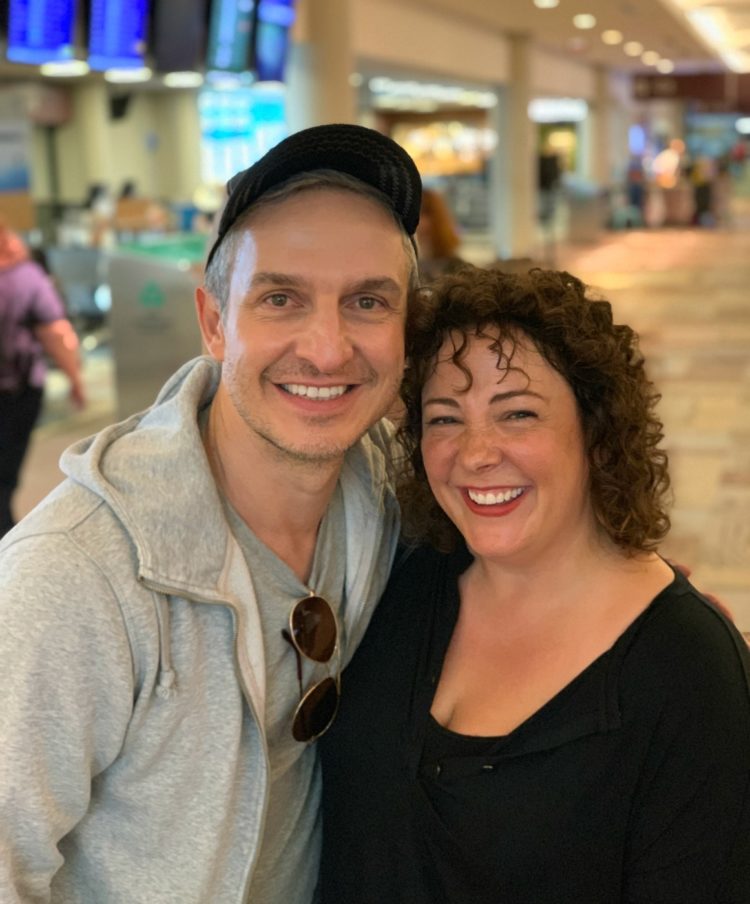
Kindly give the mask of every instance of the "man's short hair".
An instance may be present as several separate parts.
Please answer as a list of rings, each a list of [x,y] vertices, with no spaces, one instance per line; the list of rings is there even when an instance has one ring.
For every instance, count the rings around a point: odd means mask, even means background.
[[[221,315],[225,315],[228,302],[232,268],[236,256],[238,240],[252,217],[258,210],[280,203],[301,192],[328,189],[346,191],[372,200],[380,205],[391,217],[402,236],[404,250],[409,270],[408,287],[409,294],[418,287],[418,269],[416,251],[412,236],[407,231],[389,200],[375,187],[341,171],[323,169],[297,175],[274,187],[265,193],[235,218],[221,241],[217,240],[207,263],[205,274],[205,286],[217,302]]]

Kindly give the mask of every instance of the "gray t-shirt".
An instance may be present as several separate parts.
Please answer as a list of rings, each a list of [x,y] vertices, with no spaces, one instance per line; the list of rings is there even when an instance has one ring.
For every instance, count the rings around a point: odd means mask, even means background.
[[[247,899],[250,904],[308,904],[313,901],[317,881],[321,838],[320,804],[321,780],[315,746],[299,743],[292,737],[292,720],[299,698],[296,655],[293,648],[282,636],[282,629],[288,628],[289,614],[295,603],[313,591],[327,600],[336,612],[341,630],[344,609],[346,545],[343,495],[338,485],[319,529],[310,580],[306,586],[281,559],[259,540],[229,504],[225,502],[229,524],[246,558],[258,601],[266,655],[267,695],[265,721],[271,769],[270,796],[259,856]],[[303,691],[331,672],[327,666],[313,663],[303,657]],[[330,664],[331,671],[338,666],[335,655]]]

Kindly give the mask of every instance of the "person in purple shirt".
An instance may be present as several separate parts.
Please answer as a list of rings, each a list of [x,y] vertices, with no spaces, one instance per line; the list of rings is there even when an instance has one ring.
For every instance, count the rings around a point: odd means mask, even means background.
[[[80,409],[86,403],[81,374],[77,336],[66,316],[63,304],[51,280],[38,264],[30,260],[27,248],[19,236],[0,223],[0,537],[14,526],[11,503],[31,434],[41,409],[46,369],[46,356],[50,357],[70,380],[72,403]]]

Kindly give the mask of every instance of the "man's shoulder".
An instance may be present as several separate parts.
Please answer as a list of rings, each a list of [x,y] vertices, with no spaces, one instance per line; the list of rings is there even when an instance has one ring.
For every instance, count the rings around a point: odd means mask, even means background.
[[[0,542],[0,571],[5,579],[3,584],[15,583],[11,576],[16,570],[29,571],[41,580],[45,576],[61,585],[80,584],[96,572],[106,575],[119,572],[134,573],[136,562],[132,546],[121,524],[109,506],[92,491],[70,479],[66,479],[54,490]]]

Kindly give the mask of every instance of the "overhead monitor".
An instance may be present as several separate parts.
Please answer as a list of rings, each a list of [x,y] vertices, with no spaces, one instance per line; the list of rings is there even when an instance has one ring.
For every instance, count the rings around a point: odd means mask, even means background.
[[[88,51],[88,62],[91,69],[103,71],[108,69],[125,68],[136,68],[144,65],[144,58],[149,10],[149,0],[91,0],[90,9]]]
[[[289,42],[289,31],[294,20],[294,0],[260,0],[255,31],[255,70],[260,81],[284,81]]]
[[[149,42],[155,69],[160,72],[190,71],[202,68],[206,47],[208,11],[207,0],[158,0],[155,6],[153,20],[153,35]]]
[[[206,69],[242,73],[254,68],[252,39],[255,10],[255,0],[214,0],[211,9],[209,28],[208,46],[206,56]]]
[[[7,59],[14,62],[32,64],[67,60],[73,58],[74,52],[75,0],[10,0],[8,16],[8,41],[6,53]]]

